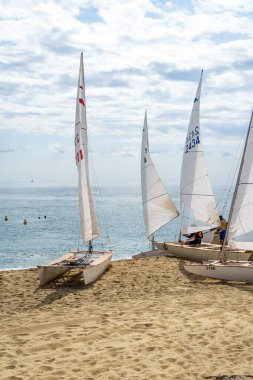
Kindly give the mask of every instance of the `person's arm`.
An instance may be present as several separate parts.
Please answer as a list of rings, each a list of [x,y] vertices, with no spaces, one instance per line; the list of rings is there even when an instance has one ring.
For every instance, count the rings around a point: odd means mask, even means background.
[[[223,219],[221,222],[221,230],[224,231],[225,231],[227,226],[227,222]]]

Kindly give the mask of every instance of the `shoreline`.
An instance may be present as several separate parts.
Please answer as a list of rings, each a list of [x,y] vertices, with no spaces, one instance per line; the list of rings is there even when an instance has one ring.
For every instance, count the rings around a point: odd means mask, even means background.
[[[33,267],[19,268],[0,268],[0,272],[4,272],[17,271],[32,270],[33,269],[37,270],[37,266]],[[124,261],[134,260],[131,256],[130,258],[116,259],[112,259],[111,262]],[[41,265],[45,265],[48,263],[43,263],[45,264],[39,264]],[[54,259],[50,260],[53,261],[53,260]]]
[[[165,257],[151,257],[138,260],[125,259],[113,261],[110,267],[96,282],[85,287],[82,282],[82,276],[76,274],[39,287],[37,268],[6,271],[0,271],[1,301],[2,317],[0,323],[2,335],[2,344],[0,351],[2,365],[1,380],[28,379],[73,380],[79,378],[88,379],[111,380],[126,379],[130,380],[163,379],[193,380],[214,379],[226,375],[228,380],[233,375],[240,375],[239,380],[252,378],[253,370],[251,350],[253,346],[253,335],[252,331],[253,315],[252,305],[253,297],[253,286],[236,283],[224,283],[217,280],[201,278],[184,272],[181,260]]]

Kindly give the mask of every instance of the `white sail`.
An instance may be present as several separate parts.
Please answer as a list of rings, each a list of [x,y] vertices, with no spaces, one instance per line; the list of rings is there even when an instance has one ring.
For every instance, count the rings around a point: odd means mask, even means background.
[[[147,234],[149,239],[151,239],[154,232],[179,215],[178,210],[169,196],[155,168],[150,155],[149,150],[147,116],[147,112],[145,112],[144,125],[143,130],[142,141],[141,164],[141,177],[142,199],[144,220]]]
[[[232,249],[240,249],[253,250],[253,154],[252,156],[253,148],[253,126],[252,115],[251,119],[241,164],[240,171],[238,177],[237,189],[232,207],[228,231],[228,243]]]
[[[181,173],[180,194],[181,220],[181,234],[190,234],[194,232],[209,230],[218,226],[219,222],[218,213],[206,166],[202,144],[199,121],[200,101],[202,77],[203,72],[202,70],[201,76],[193,106],[185,144],[183,158]]]
[[[80,66],[78,84],[76,106],[75,133],[75,149],[76,161],[79,177],[79,205],[81,229],[84,242],[88,242],[98,237],[99,235],[99,229],[96,217],[89,179],[88,158],[87,128],[86,117],[85,85],[84,80],[83,54],[82,52],[80,59]]]

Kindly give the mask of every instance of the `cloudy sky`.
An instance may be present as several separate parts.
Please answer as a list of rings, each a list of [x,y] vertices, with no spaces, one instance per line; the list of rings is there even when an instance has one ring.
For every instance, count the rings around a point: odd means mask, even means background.
[[[253,2],[249,0],[194,0],[190,1],[134,0],[53,0],[49,1],[29,0],[2,0],[0,4],[0,73],[0,183],[19,182],[28,183],[33,179],[35,183],[76,184],[77,178],[74,155],[74,131],[75,103],[80,51],[84,52],[85,68],[87,115],[91,163],[100,184],[139,184],[141,134],[145,108],[148,112],[150,148],[154,162],[165,183],[179,184],[182,153],[191,110],[201,71],[204,70],[201,104],[201,119],[200,123],[207,164],[211,179],[214,184],[224,184],[241,151],[253,104]]]

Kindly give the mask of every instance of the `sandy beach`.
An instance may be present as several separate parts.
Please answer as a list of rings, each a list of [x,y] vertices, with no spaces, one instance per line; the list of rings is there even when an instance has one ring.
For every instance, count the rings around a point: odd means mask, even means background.
[[[182,261],[172,258],[159,257],[136,260],[114,261],[108,271],[95,283],[84,288],[80,274],[74,274],[40,288],[36,269],[0,272],[1,302],[1,343],[0,350],[1,380],[38,379],[58,380],[63,379],[132,379],[253,379],[252,351],[253,347],[253,286],[236,283],[229,284],[188,274],[182,268]]]

